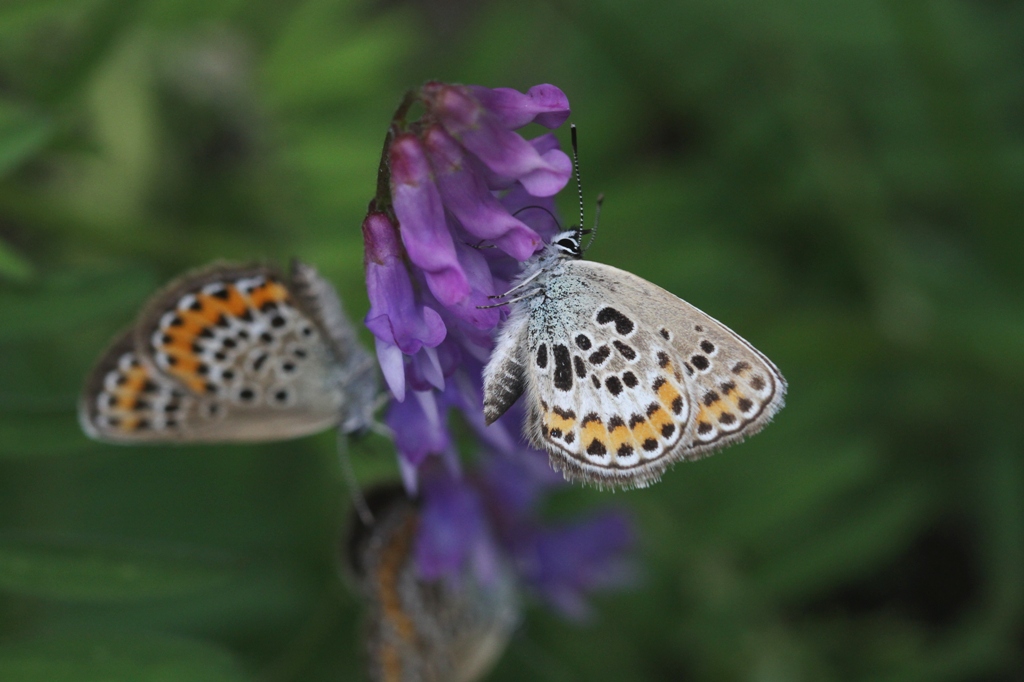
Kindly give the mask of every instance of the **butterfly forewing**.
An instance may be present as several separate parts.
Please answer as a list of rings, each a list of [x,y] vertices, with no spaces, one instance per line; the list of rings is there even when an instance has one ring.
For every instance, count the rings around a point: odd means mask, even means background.
[[[642,487],[656,481],[671,464],[682,459],[696,459],[759,430],[781,406],[786,384],[773,364],[735,333],[674,295],[634,275],[603,264],[570,260],[542,282],[546,293],[513,312],[510,322],[525,314],[529,320],[519,330],[516,360],[524,366],[523,377],[528,397],[527,434],[535,446],[544,448],[567,477],[602,486]],[[496,353],[485,374],[485,396],[498,396],[497,367],[512,366],[509,353]]]

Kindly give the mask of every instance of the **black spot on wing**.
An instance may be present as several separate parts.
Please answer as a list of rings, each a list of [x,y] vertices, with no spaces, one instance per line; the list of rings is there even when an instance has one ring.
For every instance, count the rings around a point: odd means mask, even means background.
[[[571,356],[567,347],[562,344],[558,344],[553,347],[554,363],[555,363],[554,376],[554,383],[556,388],[562,391],[570,391],[573,385]]]
[[[536,365],[542,369],[546,368],[548,361],[548,351],[546,343],[541,343],[537,350],[536,357]]]
[[[609,357],[611,351],[607,345],[603,345],[596,351],[589,356],[588,359],[591,364],[600,365]]]
[[[622,356],[627,360],[634,360],[636,357],[636,353],[634,349],[628,345],[616,339],[613,344]]]
[[[619,311],[610,307],[605,307],[598,312],[596,318],[597,323],[602,325],[614,323],[617,333],[623,336],[629,335],[634,330],[634,323],[627,317]]]

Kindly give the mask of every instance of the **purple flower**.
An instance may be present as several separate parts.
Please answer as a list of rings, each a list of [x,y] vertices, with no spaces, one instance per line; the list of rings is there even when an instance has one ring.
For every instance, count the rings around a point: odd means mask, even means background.
[[[523,116],[509,115],[509,109],[490,111],[467,88],[442,84],[429,84],[423,89],[426,101],[448,133],[482,161],[489,169],[500,176],[519,181],[533,196],[552,196],[564,187],[572,173],[572,162],[566,154],[556,149],[540,153],[528,142],[503,123],[511,119],[512,124],[518,124]],[[510,98],[500,95],[486,98],[503,104]]]
[[[397,400],[405,400],[405,373],[403,355],[415,356],[423,349],[437,347],[446,336],[446,328],[439,314],[433,309],[417,303],[409,273],[405,266],[395,230],[388,218],[383,213],[371,212],[363,222],[364,250],[364,264],[368,294],[371,306],[364,322],[375,336],[378,359],[387,382]]]
[[[504,127],[514,130],[533,122],[548,128],[557,128],[567,120],[570,113],[568,100],[563,92],[553,85],[543,84],[532,87],[525,95],[511,88],[490,89],[479,86],[469,86],[468,89],[481,105],[492,113]]]
[[[607,511],[601,515],[560,525],[526,531],[514,550],[522,576],[538,595],[568,618],[581,621],[591,616],[587,596],[589,592],[625,587],[636,581],[637,569],[627,555],[635,544],[635,534],[627,518],[619,512]]]
[[[458,261],[451,232],[448,227],[440,194],[434,182],[433,173],[421,141],[413,134],[402,134],[392,141],[389,151],[391,175],[391,193],[395,214],[398,218],[402,238],[411,262],[423,272],[430,290],[443,305],[451,305],[460,301],[471,292],[469,283]]]
[[[503,419],[486,428],[482,408],[482,369],[494,346],[494,332],[504,315],[500,308],[488,308],[492,296],[504,293],[525,262],[560,230],[553,196],[567,184],[573,167],[552,133],[527,140],[514,131],[532,122],[553,129],[565,121],[570,112],[566,96],[553,85],[538,85],[526,92],[430,82],[408,96],[396,114],[387,139],[376,195],[363,225],[367,285],[371,306],[365,323],[375,336],[378,357],[393,398],[384,420],[392,431],[405,488],[421,493],[422,509],[414,552],[424,580],[454,577],[469,568],[483,584],[495,577],[498,565],[514,565],[525,588],[566,615],[578,619],[589,614],[588,597],[592,591],[621,585],[629,576],[633,534],[626,517],[614,512],[552,525],[541,517],[542,500],[566,484],[549,466],[545,455],[522,445],[522,407],[514,405]],[[463,476],[448,419],[457,410],[479,445],[476,464]],[[416,121],[405,118],[417,101],[424,112]]]
[[[445,454],[451,450],[452,440],[447,428],[447,419],[443,403],[432,390],[411,391],[411,398],[402,402],[392,401],[385,418],[385,422],[394,433],[395,444],[402,460],[413,467],[419,467],[430,454]]]
[[[415,554],[421,576],[429,580],[460,573],[467,566],[472,569],[480,580],[485,584],[494,580],[499,562],[499,552],[489,528],[483,504],[477,491],[448,473],[435,468],[424,482],[422,497],[421,528],[416,540]]]
[[[542,246],[542,238],[521,221],[512,216],[492,193],[481,176],[464,156],[462,148],[441,128],[433,127],[427,132],[426,145],[431,154],[432,164],[437,171],[437,180],[445,206],[450,211],[468,233],[483,240],[488,240],[507,254],[520,261],[526,260]]]

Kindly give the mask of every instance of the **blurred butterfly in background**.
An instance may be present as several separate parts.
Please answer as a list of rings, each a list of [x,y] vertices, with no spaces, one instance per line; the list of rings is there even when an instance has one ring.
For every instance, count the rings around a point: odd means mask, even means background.
[[[246,442],[294,438],[337,426],[342,434],[356,434],[374,428],[373,412],[379,404],[380,389],[374,360],[361,346],[333,287],[311,266],[295,261],[289,277],[271,266],[220,263],[187,273],[150,298],[133,326],[119,336],[103,354],[87,379],[79,404],[79,419],[84,432],[96,440],[127,444],[175,442]]]
[[[370,679],[376,682],[472,682],[485,676],[501,656],[520,620],[519,595],[511,568],[500,563],[491,579],[484,582],[470,569],[432,582],[420,578],[414,555],[415,540],[420,521],[418,505],[397,485],[373,488],[365,495],[375,522],[367,524],[354,517],[348,543],[347,561],[366,606],[364,628]]]

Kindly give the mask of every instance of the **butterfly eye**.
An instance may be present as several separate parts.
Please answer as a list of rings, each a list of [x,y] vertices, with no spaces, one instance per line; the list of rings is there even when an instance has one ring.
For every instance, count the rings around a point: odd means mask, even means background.
[[[579,255],[580,251],[578,242],[573,238],[567,237],[557,241],[556,244],[562,252],[572,255]]]

